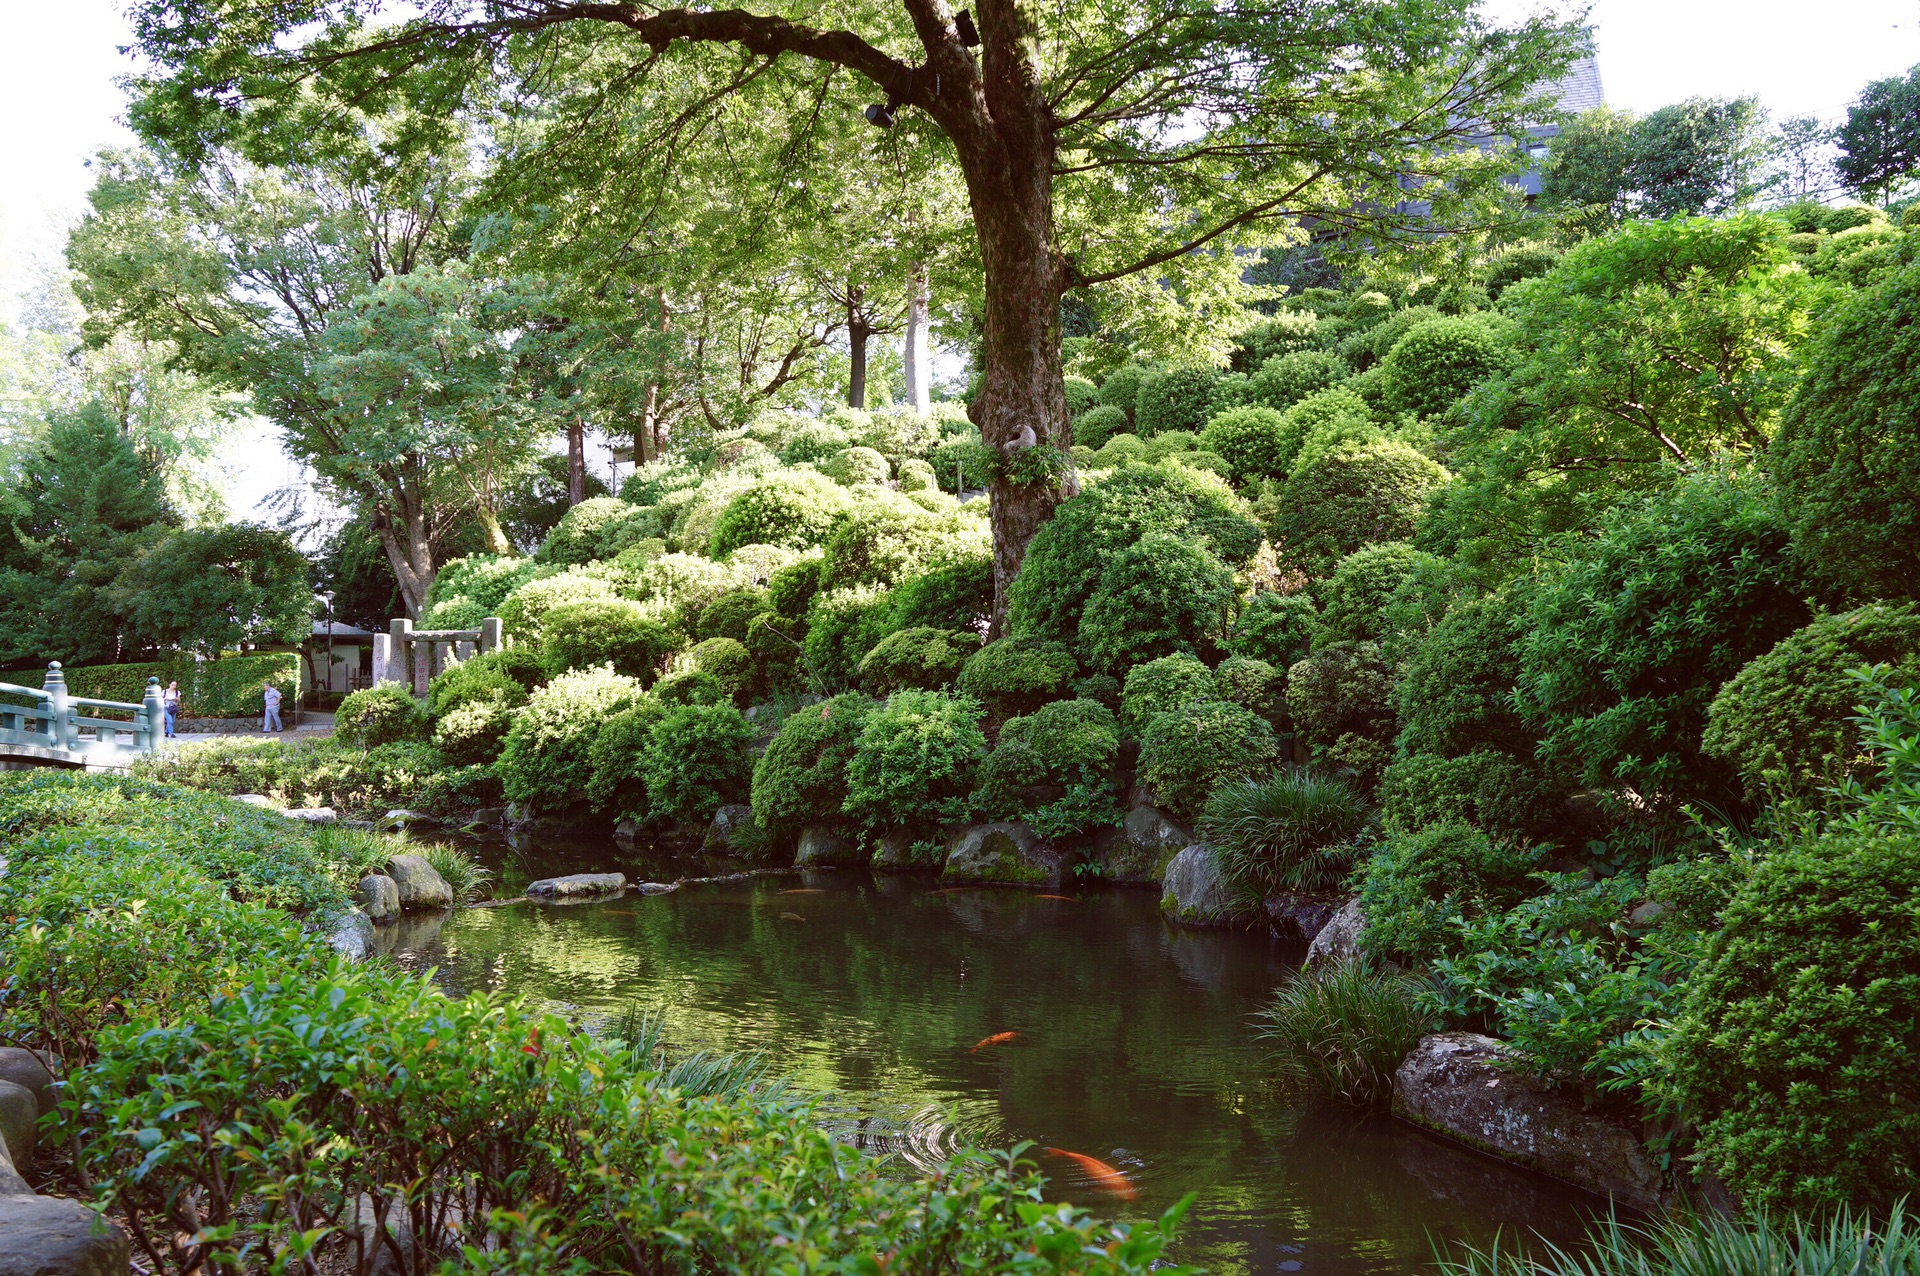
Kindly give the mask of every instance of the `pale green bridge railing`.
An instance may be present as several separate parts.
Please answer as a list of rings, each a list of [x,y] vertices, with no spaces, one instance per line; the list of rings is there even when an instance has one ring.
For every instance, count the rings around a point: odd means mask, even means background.
[[[59,662],[51,662],[40,689],[0,683],[0,735],[0,764],[70,766],[124,766],[134,755],[156,750],[164,735],[164,709],[157,677],[148,679],[143,702],[136,704],[70,696]]]

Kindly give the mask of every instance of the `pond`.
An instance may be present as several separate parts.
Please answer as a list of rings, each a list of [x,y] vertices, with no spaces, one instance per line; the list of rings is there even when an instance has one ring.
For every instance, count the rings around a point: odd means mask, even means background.
[[[1383,1117],[1366,1117],[1276,1085],[1248,1020],[1296,959],[1262,936],[1177,929],[1162,922],[1151,890],[1064,890],[1061,898],[1007,889],[939,890],[937,881],[842,872],[793,874],[574,906],[518,904],[405,923],[382,937],[398,958],[459,993],[482,988],[527,995],[599,1027],[632,1005],[664,1013],[673,1045],[760,1054],[802,1086],[830,1095],[828,1118],[846,1138],[922,1166],[964,1143],[1000,1148],[1021,1141],[1097,1159],[1123,1173],[1125,1185],[1096,1183],[1076,1159],[1038,1152],[1056,1193],[1123,1217],[1156,1214],[1190,1191],[1198,1195],[1174,1257],[1219,1272],[1404,1272],[1429,1265],[1434,1239],[1490,1239],[1497,1228],[1573,1241],[1597,1208],[1593,1199],[1432,1139]],[[634,864],[608,851],[598,867]]]

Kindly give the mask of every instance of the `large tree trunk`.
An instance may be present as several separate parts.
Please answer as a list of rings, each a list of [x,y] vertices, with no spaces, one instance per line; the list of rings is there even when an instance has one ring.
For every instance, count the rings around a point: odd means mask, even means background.
[[[514,549],[501,524],[496,510],[485,504],[475,506],[475,516],[480,526],[489,553],[502,556],[514,554]]]
[[[867,346],[873,330],[866,321],[860,309],[863,293],[858,287],[848,287],[846,305],[849,340],[850,364],[848,403],[851,408],[864,410],[866,404],[867,360]]]
[[[915,412],[924,414],[930,411],[930,373],[928,343],[930,320],[930,291],[928,271],[925,263],[915,263],[911,269],[903,353],[906,395]]]
[[[650,463],[658,457],[655,442],[655,425],[658,409],[659,387],[657,383],[649,383],[645,391],[641,421],[635,433],[634,454],[636,467]]]
[[[373,526],[385,550],[410,617],[417,622],[424,614],[435,571],[433,548],[424,503],[402,483],[394,486],[387,499],[374,508]]]
[[[569,507],[580,504],[585,498],[584,422],[576,415],[569,421],[567,429],[568,462],[567,498]]]

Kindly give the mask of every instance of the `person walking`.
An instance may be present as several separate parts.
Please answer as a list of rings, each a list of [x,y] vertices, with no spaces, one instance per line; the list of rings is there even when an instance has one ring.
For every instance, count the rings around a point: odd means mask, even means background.
[[[176,738],[176,726],[180,703],[180,694],[177,681],[170,682],[162,694],[164,717],[164,734],[166,738]]]
[[[275,687],[269,684],[264,691],[264,710],[263,733],[275,733],[283,731],[280,714],[281,692]]]

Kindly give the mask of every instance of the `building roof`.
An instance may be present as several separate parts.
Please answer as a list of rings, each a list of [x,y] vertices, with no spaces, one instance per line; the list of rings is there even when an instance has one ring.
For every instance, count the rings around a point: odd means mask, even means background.
[[[371,631],[338,621],[330,623],[331,636],[338,638],[370,638],[375,636]],[[329,636],[329,623],[315,620],[312,625],[312,637],[323,638]]]
[[[1566,73],[1549,86],[1548,92],[1557,98],[1560,108],[1570,114],[1576,114],[1605,105],[1604,92],[1596,57],[1590,55],[1573,62]]]

